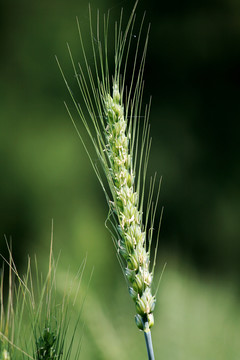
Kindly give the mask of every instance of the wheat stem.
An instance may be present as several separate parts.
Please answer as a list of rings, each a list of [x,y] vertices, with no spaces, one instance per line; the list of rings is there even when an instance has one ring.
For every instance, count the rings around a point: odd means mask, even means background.
[[[146,345],[148,357],[149,360],[153,360],[155,359],[154,354],[152,342],[151,332],[150,328],[148,331],[144,331],[144,333]]]

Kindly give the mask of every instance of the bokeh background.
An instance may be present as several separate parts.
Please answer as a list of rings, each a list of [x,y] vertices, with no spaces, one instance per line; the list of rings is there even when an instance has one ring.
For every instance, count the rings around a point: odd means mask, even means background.
[[[158,294],[153,337],[157,359],[239,359],[240,345],[237,338],[240,331],[240,163],[239,159],[240,105],[240,2],[236,0],[171,1],[140,1],[137,11],[137,25],[146,9],[146,23],[152,22],[145,75],[146,84],[144,102],[152,95],[151,130],[153,141],[148,173],[157,172],[163,179],[159,206],[165,206],[159,245],[157,276],[161,273],[163,266],[167,263]],[[146,359],[143,335],[137,331],[134,322],[134,307],[129,298],[110,236],[104,226],[107,210],[104,197],[87,157],[64,108],[63,101],[71,102],[53,56],[57,54],[67,74],[70,83],[74,81],[66,46],[68,41],[76,59],[81,60],[80,46],[77,32],[76,15],[85,33],[88,28],[88,1],[71,1],[24,1],[0,2],[0,31],[1,37],[0,80],[0,249],[3,256],[7,254],[4,236],[12,239],[14,260],[22,272],[27,263],[27,254],[37,254],[42,268],[47,264],[50,242],[52,218],[54,222],[54,251],[56,256],[60,253],[59,272],[69,271],[75,274],[84,257],[88,257],[82,288],[85,292],[93,266],[95,270],[90,283],[82,318],[85,323],[85,333],[82,346],[82,359]],[[110,8],[112,18],[117,20],[122,6],[127,18],[135,1],[91,0],[93,13],[99,8],[102,14]]]

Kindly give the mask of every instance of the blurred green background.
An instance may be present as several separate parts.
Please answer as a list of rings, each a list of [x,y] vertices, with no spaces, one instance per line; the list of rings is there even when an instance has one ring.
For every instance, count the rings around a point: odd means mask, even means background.
[[[152,22],[145,75],[145,103],[152,94],[151,129],[153,140],[149,171],[163,176],[160,204],[164,209],[158,257],[158,274],[167,265],[159,291],[153,333],[157,358],[174,359],[239,359],[240,346],[237,336],[240,330],[239,290],[240,256],[240,164],[239,160],[240,70],[240,2],[236,0],[171,1],[162,3],[151,0],[140,2],[137,12],[137,25],[146,9],[146,23]],[[82,359],[146,359],[142,334],[137,331],[133,319],[134,307],[129,298],[110,236],[104,226],[107,210],[104,197],[87,157],[64,108],[63,100],[70,100],[53,56],[57,54],[70,82],[75,83],[65,43],[70,43],[75,59],[82,60],[75,17],[78,16],[83,30],[88,31],[88,1],[25,1],[0,2],[0,27],[1,39],[0,72],[0,251],[6,256],[4,233],[8,239],[12,238],[14,258],[19,269],[24,269],[28,254],[36,253],[44,268],[48,256],[52,218],[54,222],[54,251],[57,256],[61,250],[59,266],[61,271],[68,269],[74,274],[87,253],[88,258],[84,289],[94,265],[95,270],[91,283],[83,317],[86,323],[82,351]],[[99,8],[102,14],[111,8],[111,19],[117,19],[123,6],[127,18],[135,1],[92,0],[93,13]]]

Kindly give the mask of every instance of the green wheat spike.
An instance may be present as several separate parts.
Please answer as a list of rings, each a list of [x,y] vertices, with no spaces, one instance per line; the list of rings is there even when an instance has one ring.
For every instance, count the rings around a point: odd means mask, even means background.
[[[109,209],[109,214],[106,223],[111,232],[122,268],[129,287],[129,292],[136,306],[136,313],[135,320],[138,328],[144,331],[149,359],[154,359],[150,329],[154,323],[153,311],[155,306],[156,298],[152,291],[153,274],[156,261],[156,249],[154,257],[153,266],[150,265],[153,222],[155,218],[160,186],[153,206],[153,196],[156,177],[152,178],[146,209],[144,209],[144,200],[147,168],[151,144],[149,125],[150,103],[143,108],[142,104],[144,83],[143,77],[149,34],[149,26],[143,42],[141,37],[144,26],[144,17],[138,29],[134,51],[133,63],[129,62],[136,17],[136,2],[125,29],[122,31],[123,11],[121,13],[119,23],[115,22],[115,44],[109,44],[109,13],[103,17],[103,29],[101,28],[99,11],[97,14],[96,29],[93,25],[91,10],[89,5],[90,40],[92,49],[93,66],[89,64],[78,18],[77,23],[83,58],[82,63],[75,63],[69,44],[68,49],[74,73],[80,92],[81,98],[80,102],[73,93],[60,64],[56,59],[62,75],[78,114],[83,123],[100,162],[102,170],[93,162],[90,147],[86,145],[83,134],[79,130],[72,114],[66,104],[70,117],[88,155],[91,163],[105,194]],[[109,51],[110,47],[115,49],[114,56],[114,72],[110,73]]]

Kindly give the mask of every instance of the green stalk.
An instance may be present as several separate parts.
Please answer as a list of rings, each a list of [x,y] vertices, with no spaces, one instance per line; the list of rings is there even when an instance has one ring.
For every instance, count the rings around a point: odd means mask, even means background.
[[[153,360],[155,359],[154,354],[153,346],[152,342],[151,331],[149,328],[148,330],[144,331],[144,334],[146,345],[148,357],[149,360]]]

